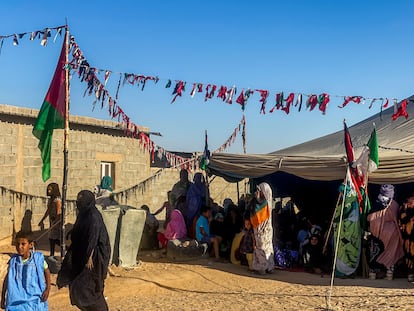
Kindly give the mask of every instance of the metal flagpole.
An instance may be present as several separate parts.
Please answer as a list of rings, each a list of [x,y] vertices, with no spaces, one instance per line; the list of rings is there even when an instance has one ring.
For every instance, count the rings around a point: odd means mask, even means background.
[[[66,200],[67,192],[68,165],[68,149],[69,127],[69,107],[70,97],[69,90],[70,92],[69,81],[69,69],[67,65],[69,61],[69,28],[66,22],[65,31],[66,29],[65,44],[66,53],[65,58],[65,89],[66,93],[65,102],[65,107],[64,130],[64,148],[63,152],[64,156],[64,166],[62,188],[62,199],[61,222],[61,257],[63,258],[66,253],[65,236],[66,208],[67,204]]]

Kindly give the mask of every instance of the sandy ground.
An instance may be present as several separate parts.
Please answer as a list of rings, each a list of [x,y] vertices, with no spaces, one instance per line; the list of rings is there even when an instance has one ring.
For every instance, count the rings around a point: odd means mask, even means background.
[[[226,263],[217,263],[208,258],[200,259],[178,263],[170,261],[159,251],[139,253],[139,265],[130,269],[115,267],[111,269],[119,276],[109,276],[106,281],[105,294],[110,310],[242,310],[386,310],[414,310],[414,286],[405,279],[385,280],[372,280],[359,278],[351,279],[335,279],[332,291],[330,291],[330,275],[323,276],[299,272],[277,270],[271,275],[260,276],[251,273],[243,266]],[[52,275],[52,287],[49,299],[49,309],[61,311],[78,310],[69,303],[68,288],[58,290],[55,284],[57,275]],[[0,247],[1,253],[14,252],[14,247]],[[4,273],[6,255],[2,255],[0,265]]]

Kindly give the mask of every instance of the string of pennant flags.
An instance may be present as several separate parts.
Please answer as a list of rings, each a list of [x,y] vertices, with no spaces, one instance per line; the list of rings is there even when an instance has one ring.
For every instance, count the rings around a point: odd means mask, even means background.
[[[236,128],[234,129],[232,133],[229,137],[220,147],[213,151],[213,153],[223,152],[224,151],[232,145],[235,141],[237,136],[240,132],[242,133],[242,137],[243,145],[244,152],[246,152],[245,126],[246,126],[245,118],[244,114],[240,122]]]
[[[186,90],[187,85],[191,85],[190,97],[194,98],[198,92],[207,101],[215,97],[230,105],[234,102],[240,105],[243,112],[253,94],[259,94],[260,114],[272,113],[276,110],[280,110],[288,114],[295,108],[300,112],[303,108],[310,111],[317,110],[325,114],[332,97],[342,99],[341,104],[337,108],[345,108],[349,103],[364,104],[368,101],[370,110],[376,102],[379,102],[381,111],[389,106],[391,101],[394,106],[394,113],[391,118],[394,120],[401,116],[408,118],[406,108],[410,100],[405,98],[398,104],[399,100],[394,98],[330,95],[326,93],[314,94],[294,93],[276,92],[271,108],[267,108],[271,91],[264,89],[257,89],[243,88],[239,94],[236,85],[230,87],[213,83],[188,82],[183,80],[162,79],[157,76],[131,73],[114,72],[108,69],[101,69],[91,66],[73,36],[70,36],[70,51],[71,59],[66,66],[67,70],[76,72],[81,81],[87,84],[84,95],[94,96],[93,107],[100,103],[102,110],[106,105],[111,119],[116,119],[127,135],[139,139],[143,146],[151,152],[153,160],[155,149],[165,155],[171,166],[175,166],[181,162],[194,167],[198,165],[195,158],[193,164],[186,159],[165,151],[164,148],[158,146],[144,133],[139,130],[139,126],[134,123],[118,104],[118,100],[120,88],[126,85],[136,86],[143,91],[150,80],[157,86],[161,80],[166,82],[165,88],[172,88],[172,98],[170,103],[175,103],[178,97],[182,97]],[[30,32],[0,36],[0,53],[5,39],[11,38],[14,46],[18,46],[20,40],[27,36],[31,41],[38,39],[42,46],[46,46],[49,38],[55,33],[53,42],[66,26],[58,26]],[[245,149],[245,119],[243,114],[243,119],[224,144],[213,152],[224,152],[234,141],[236,136],[242,127],[243,144]],[[106,87],[109,79],[118,73],[115,97],[111,96]],[[103,75],[103,82],[97,77]],[[175,84],[173,89],[173,80]]]
[[[341,108],[345,108],[349,103],[362,104],[369,102],[369,109],[371,109],[376,102],[380,103],[381,110],[387,108],[392,101],[395,112],[394,120],[401,116],[408,118],[405,108],[409,102],[409,99],[400,100],[396,98],[375,97],[331,95],[327,93],[315,94],[307,94],[300,92],[276,92],[274,102],[271,108],[266,110],[270,94],[270,90],[243,88],[238,95],[238,88],[234,85],[230,87],[213,83],[188,82],[183,80],[162,79],[157,76],[131,73],[126,73],[118,72],[119,76],[118,85],[115,98],[118,99],[119,89],[126,84],[139,86],[143,92],[148,81],[152,81],[156,84],[162,80],[166,81],[165,88],[171,88],[174,80],[176,85],[173,87],[171,103],[174,103],[178,97],[182,97],[188,84],[192,85],[190,93],[190,97],[194,98],[196,93],[203,93],[204,101],[217,97],[227,104],[231,104],[235,101],[244,110],[250,97],[255,93],[259,94],[260,114],[272,113],[276,110],[280,110],[288,114],[291,112],[292,107],[296,107],[300,112],[304,107],[310,111],[317,109],[325,114],[332,97],[342,99],[342,103],[336,107]],[[30,40],[41,39],[40,45],[45,46],[54,31],[55,33],[53,42],[66,26],[60,26],[56,27],[48,27],[41,30],[5,35],[0,35],[0,52],[4,39],[12,38],[14,45],[19,45],[19,41],[28,35]],[[85,58],[82,63],[76,63],[76,67],[83,76],[82,82],[87,77],[89,73],[99,74],[104,73],[104,87],[112,75],[117,73],[108,69],[100,69],[95,67],[91,67]],[[103,101],[108,93],[102,87],[95,91],[101,96]],[[92,79],[88,86],[87,92],[91,95],[94,79]],[[122,116],[122,110],[119,106],[114,113],[120,113]],[[74,41],[74,37],[72,36],[75,49],[80,47]],[[111,98],[109,98],[111,110]],[[401,101],[400,105],[397,104]]]
[[[72,69],[77,66],[79,67],[79,76],[81,80],[87,82],[88,86],[84,95],[93,93],[97,96],[94,105],[98,99],[102,99],[102,105],[105,101],[106,96],[108,100],[109,111],[112,118],[118,118],[118,122],[124,129],[128,135],[135,137],[139,136],[140,142],[146,150],[150,150],[152,157],[154,161],[154,154],[156,149],[158,149],[158,154],[162,153],[172,167],[178,167],[190,169],[197,169],[198,163],[195,158],[190,160],[176,155],[165,150],[165,149],[154,144],[145,133],[140,132],[137,125],[130,121],[130,119],[117,104],[118,91],[114,100],[95,75],[90,75],[91,72],[87,69],[88,64],[77,44],[72,36],[70,43],[70,49],[72,52],[72,59],[67,65],[67,69]],[[46,46],[53,34],[53,42],[55,42],[58,36],[61,36],[66,26],[59,26],[57,27],[49,27],[39,30],[29,32],[17,33],[6,35],[0,35],[0,55],[3,46],[6,39],[12,39],[12,46],[18,46],[21,39],[29,37],[29,41],[40,40],[40,45]],[[105,80],[105,86],[109,75],[107,73]]]
[[[164,155],[167,160],[172,167],[176,167],[185,168],[191,170],[198,170],[198,162],[196,158],[190,160],[179,156],[173,153],[167,151],[163,148],[157,145],[150,139],[148,135],[139,130],[139,126],[133,122],[118,104],[118,99],[120,80],[118,83],[118,88],[115,97],[111,96],[105,85],[110,74],[105,73],[104,83],[98,78],[96,69],[90,65],[73,36],[70,37],[70,47],[69,47],[71,58],[67,66],[70,71],[76,71],[80,81],[88,84],[83,94],[96,97],[93,103],[94,107],[99,101],[101,104],[101,108],[108,107],[109,114],[112,119],[116,119],[127,136],[133,137],[139,139],[142,146],[151,153],[152,162],[154,163],[155,151],[158,151],[158,155]]]
[[[234,102],[238,103],[244,111],[248,101],[253,94],[259,93],[260,114],[272,113],[277,109],[289,114],[293,108],[297,108],[299,113],[303,108],[312,111],[316,109],[325,114],[332,97],[341,100],[337,108],[345,108],[349,103],[362,104],[369,102],[368,108],[371,109],[375,103],[379,103],[381,111],[389,107],[391,101],[394,106],[394,110],[393,121],[401,116],[408,118],[406,109],[409,99],[402,100],[400,105],[398,105],[399,99],[395,98],[355,96],[331,95],[326,93],[316,94],[310,94],[290,92],[291,93],[276,92],[274,103],[270,109],[266,109],[269,100],[270,90],[243,88],[239,94],[235,85],[231,87],[212,83],[205,83],[189,82],[182,80],[177,80],[167,79],[149,75],[130,73],[114,72],[108,69],[91,68],[98,74],[104,72],[105,85],[112,74],[118,74],[119,78],[117,90],[117,95],[119,92],[119,87],[127,85],[136,86],[144,91],[147,82],[152,81],[157,84],[161,81],[166,81],[165,88],[172,88],[172,97],[171,103],[174,103],[178,97],[182,97],[188,84],[191,85],[190,97],[194,98],[197,93],[202,93],[205,102],[215,97],[230,105]],[[91,69],[87,64],[86,66],[87,71]],[[175,80],[175,86],[172,87]]]
[[[46,46],[49,38],[55,33],[53,43],[59,35],[62,36],[62,31],[67,26],[60,26],[56,27],[50,27],[39,30],[28,32],[9,34],[11,35],[0,35],[0,54],[5,40],[11,38],[13,46],[19,46],[19,40],[23,39],[26,36],[28,36],[30,41],[40,40],[40,45]]]
[[[84,95],[93,95],[95,98],[93,105],[95,106],[97,102],[101,102],[101,108],[108,107],[109,116],[113,119],[117,119],[121,126],[125,131],[127,135],[139,138],[143,147],[151,152],[152,161],[154,162],[155,151],[158,151],[157,156],[164,155],[167,160],[172,167],[180,166],[182,168],[195,169],[199,169],[199,163],[195,156],[192,161],[167,151],[163,148],[157,145],[144,133],[139,131],[139,126],[132,122],[130,118],[117,103],[120,87],[127,82],[131,84],[138,83],[141,85],[141,89],[143,90],[147,81],[153,81],[157,83],[159,79],[157,77],[129,74],[124,75],[123,83],[121,82],[122,74],[118,80],[115,98],[111,96],[106,87],[107,82],[111,72],[107,70],[104,71],[104,83],[97,77],[101,70],[91,67],[79,46],[72,35],[70,41],[70,51],[72,58],[68,65],[70,70],[77,71],[79,77],[81,81],[86,83],[87,85]],[[243,145],[245,150],[245,116],[224,144],[215,151],[220,153],[230,147],[235,140],[239,132],[243,129]]]

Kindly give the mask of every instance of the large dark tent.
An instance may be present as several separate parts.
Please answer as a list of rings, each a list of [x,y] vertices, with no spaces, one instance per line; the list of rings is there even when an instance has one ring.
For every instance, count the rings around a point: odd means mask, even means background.
[[[345,177],[346,169],[346,159],[344,143],[344,133],[343,130],[294,146],[267,154],[249,154],[245,155],[218,153],[212,155],[209,166],[210,174],[222,176],[230,181],[236,181],[246,177],[258,182],[264,180],[270,183],[278,196],[291,196],[297,205],[309,216],[325,220],[330,218],[338,195],[337,189]],[[409,193],[414,192],[414,96],[411,96],[407,106],[408,118],[400,117],[393,121],[394,106],[389,108],[348,128],[357,158],[361,152],[362,148],[368,141],[375,123],[379,148],[379,168],[369,175],[369,191],[371,199],[377,195],[379,185],[385,183],[395,184],[397,188],[396,197],[399,202]]]

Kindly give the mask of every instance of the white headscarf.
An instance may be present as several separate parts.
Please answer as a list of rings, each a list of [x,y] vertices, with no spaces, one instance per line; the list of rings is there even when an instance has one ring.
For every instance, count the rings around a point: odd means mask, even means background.
[[[268,183],[265,182],[261,182],[257,187],[263,194],[267,202],[271,210],[273,207],[273,203],[272,190]]]

